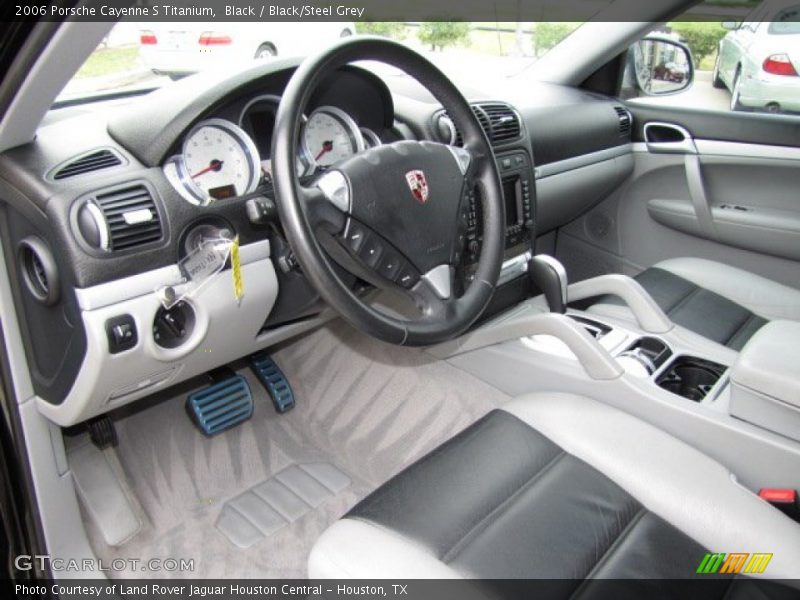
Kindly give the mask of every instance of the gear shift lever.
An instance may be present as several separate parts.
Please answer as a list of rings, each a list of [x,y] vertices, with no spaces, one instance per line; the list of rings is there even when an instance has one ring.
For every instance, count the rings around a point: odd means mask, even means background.
[[[567,275],[563,264],[552,256],[541,254],[531,257],[528,265],[528,273],[535,286],[543,292],[551,312],[563,314],[566,312],[567,300]]]

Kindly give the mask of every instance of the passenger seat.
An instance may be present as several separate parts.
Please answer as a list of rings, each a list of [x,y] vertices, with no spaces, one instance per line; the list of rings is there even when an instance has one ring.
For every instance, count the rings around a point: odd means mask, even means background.
[[[777,319],[800,320],[800,290],[776,282],[744,270],[713,261],[695,258],[676,258],[660,262],[634,277],[650,294],[673,322],[707,338],[738,351],[758,329],[771,320]],[[588,309],[590,313],[632,319],[632,313],[614,297],[604,296]]]

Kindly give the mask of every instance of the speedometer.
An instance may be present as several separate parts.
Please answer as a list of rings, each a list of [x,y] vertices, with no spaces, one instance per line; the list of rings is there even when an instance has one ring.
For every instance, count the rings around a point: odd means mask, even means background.
[[[185,137],[181,154],[172,158],[164,168],[165,174],[185,198],[195,204],[205,205],[217,200],[240,196],[256,189],[260,176],[260,164],[258,152],[250,137],[241,129],[232,123],[223,119],[208,119],[197,124]]]
[[[324,106],[318,108],[311,113],[303,129],[301,141],[301,148],[306,162],[312,165],[325,167],[336,163],[364,150],[365,146],[362,134],[354,120],[346,113],[340,109],[332,106]]]

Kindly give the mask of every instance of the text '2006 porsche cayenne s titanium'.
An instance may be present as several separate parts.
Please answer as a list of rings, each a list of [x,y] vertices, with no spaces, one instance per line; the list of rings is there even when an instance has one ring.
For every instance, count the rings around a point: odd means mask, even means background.
[[[18,595],[300,596],[790,598],[800,594],[800,122],[790,43],[800,15],[794,3],[595,0],[581,3],[364,3],[362,12],[317,6],[307,18],[235,16],[212,0],[167,15],[148,2],[119,4],[122,19],[111,23],[92,2],[11,7],[0,44],[0,323],[2,327],[2,478],[4,574]],[[765,53],[743,46],[762,31],[776,39]],[[206,587],[148,586],[175,577]],[[317,583],[340,578],[371,579],[371,585]],[[780,80],[780,101],[764,86]],[[256,51],[269,41],[278,52]]]

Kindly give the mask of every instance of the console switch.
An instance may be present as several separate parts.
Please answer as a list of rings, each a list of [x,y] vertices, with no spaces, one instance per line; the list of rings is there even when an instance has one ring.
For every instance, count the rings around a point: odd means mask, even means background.
[[[132,316],[126,314],[106,320],[105,327],[108,341],[109,353],[116,354],[135,347],[138,341],[138,337],[135,322]]]
[[[245,208],[248,219],[252,224],[260,225],[268,223],[274,220],[277,216],[277,209],[274,201],[266,196],[257,196],[247,200],[245,204]]]

